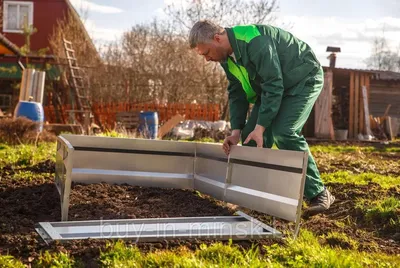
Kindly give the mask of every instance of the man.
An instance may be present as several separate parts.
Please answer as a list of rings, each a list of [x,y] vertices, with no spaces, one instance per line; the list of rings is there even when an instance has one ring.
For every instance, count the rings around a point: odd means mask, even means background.
[[[310,47],[304,42],[296,38],[290,33],[279,28],[267,25],[248,25],[223,28],[207,20],[196,22],[190,32],[189,39],[190,47],[194,49],[208,61],[220,62],[227,76],[229,82],[228,89],[232,135],[226,138],[223,144],[223,150],[229,155],[230,145],[237,145],[241,139],[243,145],[271,148],[274,142],[279,149],[305,151],[309,153],[304,195],[311,202],[307,213],[313,215],[327,210],[335,200],[334,196],[325,188],[314,160],[304,137],[300,133],[311,112],[313,106],[323,87],[323,70]],[[246,121],[249,104],[254,104],[250,116]]]

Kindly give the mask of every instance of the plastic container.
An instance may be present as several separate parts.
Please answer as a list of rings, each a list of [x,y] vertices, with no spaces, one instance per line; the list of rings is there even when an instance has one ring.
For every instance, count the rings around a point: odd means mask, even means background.
[[[37,102],[27,101],[20,101],[16,106],[15,110],[14,111],[14,118],[22,117],[26,117],[26,118],[38,123],[38,132],[42,132],[43,128],[44,118],[44,112],[42,104]]]
[[[337,140],[342,141],[347,140],[348,136],[348,131],[347,129],[339,130],[339,129],[334,131],[335,136],[335,140]]]
[[[158,133],[158,128],[159,124],[158,113],[156,112],[147,111],[145,112],[141,112],[139,116],[139,129],[140,134],[149,139],[157,139]]]

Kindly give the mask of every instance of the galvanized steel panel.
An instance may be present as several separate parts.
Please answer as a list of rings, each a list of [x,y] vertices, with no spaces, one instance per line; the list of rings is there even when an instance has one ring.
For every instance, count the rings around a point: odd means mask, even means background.
[[[305,152],[282,150],[260,148],[245,146],[232,146],[230,154],[230,158],[235,158],[243,160],[259,162],[272,165],[285,166],[292,170],[296,169],[301,170],[303,167],[303,157]]]
[[[189,189],[193,189],[193,174],[166,173],[154,172],[145,172],[131,171],[115,170],[93,169],[89,169],[73,168],[72,181],[86,184],[95,183],[100,183],[102,182],[112,184],[129,184],[135,186],[168,188]]]
[[[69,140],[74,148],[78,147],[99,148],[111,149],[132,150],[157,151],[168,152],[172,152],[189,153],[194,155],[195,149],[195,143],[174,141],[156,140],[141,139],[131,138],[121,138],[105,137],[95,136],[73,135],[61,135]]]
[[[62,222],[43,222],[39,223],[34,227],[47,244],[52,241],[63,241],[81,239],[127,239],[139,241],[155,241],[175,239],[214,239],[219,240],[238,239],[242,240],[253,239],[260,239],[273,236],[280,237],[281,233],[241,212],[240,211],[239,216],[193,217],[140,219],[112,220],[82,221]]]
[[[225,200],[224,199],[226,184],[204,177],[195,174],[194,177],[194,188],[202,193],[209,195],[214,198],[221,200]]]
[[[258,168],[256,167],[238,164],[232,164],[231,180],[231,184],[258,190],[267,193],[273,193],[285,197],[297,199],[299,198],[302,174],[290,173],[282,171],[268,169],[266,168]]]
[[[133,171],[176,173],[189,173],[193,174],[194,157],[177,156],[150,154],[136,154],[103,152],[83,151],[74,151],[74,168],[108,169],[112,170]]]
[[[210,144],[134,139],[69,135],[63,135],[59,140],[57,151],[56,186],[61,190],[62,220],[67,220],[68,214],[69,198],[71,181],[86,183],[94,183],[101,182],[121,184],[126,183],[137,186],[194,189],[219,199],[285,219],[294,221],[299,215],[301,206],[307,154],[303,152],[298,152],[264,149],[241,146],[233,146],[228,160],[222,149],[222,144]]]
[[[304,158],[305,152],[292,152],[296,157],[289,156],[287,151],[282,153],[277,150],[270,150],[238,146],[234,146],[231,151],[229,161],[231,171],[227,181],[228,185],[225,197],[225,201],[272,215],[281,218],[292,221],[296,220],[299,202],[302,198],[302,186]],[[292,166],[286,166],[289,162]]]
[[[196,146],[195,173],[194,180],[194,188],[202,193],[207,194],[213,197],[218,199],[223,200],[224,196],[226,176],[227,170],[227,157],[224,153],[220,144],[216,144],[198,143]]]
[[[247,188],[236,186],[229,186],[226,190],[225,201],[231,203],[235,204],[261,212],[284,219],[291,221],[294,221],[296,218],[296,214],[297,210],[298,200],[283,197]]]

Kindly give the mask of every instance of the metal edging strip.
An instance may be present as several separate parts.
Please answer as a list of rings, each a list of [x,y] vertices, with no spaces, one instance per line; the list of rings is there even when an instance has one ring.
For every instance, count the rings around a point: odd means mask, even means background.
[[[259,162],[244,160],[232,158],[230,158],[230,162],[233,164],[245,165],[250,166],[263,168],[277,170],[282,171],[295,173],[302,174],[303,171],[302,168],[297,168],[286,166],[272,164]]]
[[[218,161],[222,162],[227,163],[228,159],[229,158],[226,158],[214,156],[209,155],[201,153],[196,153],[196,157],[206,159]]]
[[[235,213],[242,217],[252,222],[258,226],[259,226],[264,229],[268,230],[270,232],[275,236],[282,236],[282,233],[260,221],[248,215],[241,211],[238,211]]]
[[[219,216],[166,218],[130,219],[125,220],[85,221],[61,222],[41,222],[36,225],[35,229],[47,244],[52,241],[57,240],[85,239],[89,238],[98,239],[112,239],[116,238],[129,239],[137,239],[143,241],[171,239],[211,238],[212,239],[248,239],[263,238],[271,236],[275,236],[280,233],[266,225],[241,212],[238,212],[239,215],[227,216]],[[75,232],[72,227],[81,227],[83,228],[100,226],[104,224],[108,226],[122,224],[126,225],[133,224],[157,224],[202,223],[202,222],[211,224],[209,230],[204,232],[200,232],[203,227],[199,226],[193,230],[186,227],[182,229],[178,228],[175,230],[165,230],[161,232],[153,227],[141,229],[139,233],[135,228],[120,230],[123,235],[119,233],[118,228],[115,230],[116,234],[103,236],[95,229],[91,232]],[[246,234],[239,230],[226,232],[226,227],[224,228],[223,224],[236,224],[234,223],[246,222],[248,225]],[[215,226],[211,225],[214,223],[219,223]],[[257,228],[252,227],[254,223]],[[56,228],[62,228],[59,230]]]
[[[46,244],[50,244],[48,243],[53,240],[58,240],[62,239],[62,238],[59,233],[55,230],[51,223],[47,222],[41,222],[35,225],[35,229],[37,232],[45,242]]]
[[[106,148],[86,147],[80,146],[78,146],[73,148],[77,151],[81,151],[102,152],[120,153],[141,154],[157,155],[174,156],[179,156],[194,157],[194,153],[173,152],[163,151],[150,151],[146,150],[128,149],[122,149]]]

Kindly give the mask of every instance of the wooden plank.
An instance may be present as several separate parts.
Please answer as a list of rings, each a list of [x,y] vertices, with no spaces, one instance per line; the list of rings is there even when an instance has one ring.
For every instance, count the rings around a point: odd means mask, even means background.
[[[383,117],[384,117],[388,116],[390,108],[391,108],[391,104],[388,104],[384,114]]]
[[[350,82],[349,93],[350,97],[349,104],[349,137],[352,138],[354,137],[354,84],[355,76],[354,72],[351,72],[350,75]]]
[[[372,135],[370,123],[369,107],[368,102],[368,95],[367,88],[368,87],[364,86],[362,88],[362,95],[364,111],[364,120],[363,118],[365,129],[365,134],[368,135]]]
[[[370,95],[371,91],[370,86],[370,79],[371,75],[367,75],[366,77],[366,81],[367,95],[368,103],[368,107],[370,107]]]
[[[177,114],[169,120],[163,125],[159,128],[158,134],[158,138],[162,138],[169,132],[178,124],[182,121],[185,120],[185,117],[179,114]]]
[[[389,116],[388,115],[385,119],[385,129],[388,134],[389,138],[389,140],[394,140],[395,136],[394,138],[392,127],[391,121],[391,117]]]
[[[360,100],[359,96],[360,88],[360,74],[356,72],[355,77],[354,90],[355,94],[354,99],[354,136],[356,139],[359,133],[359,104]]]
[[[331,110],[332,102],[332,85],[333,75],[332,71],[327,71],[324,76],[324,85],[322,90],[315,104],[315,138],[323,138],[334,139],[334,136],[332,124]]]
[[[365,86],[365,74],[361,74],[360,77],[360,84],[359,88],[360,94],[359,113],[359,132],[363,134],[365,134],[364,125],[364,101],[362,91],[362,87]]]

